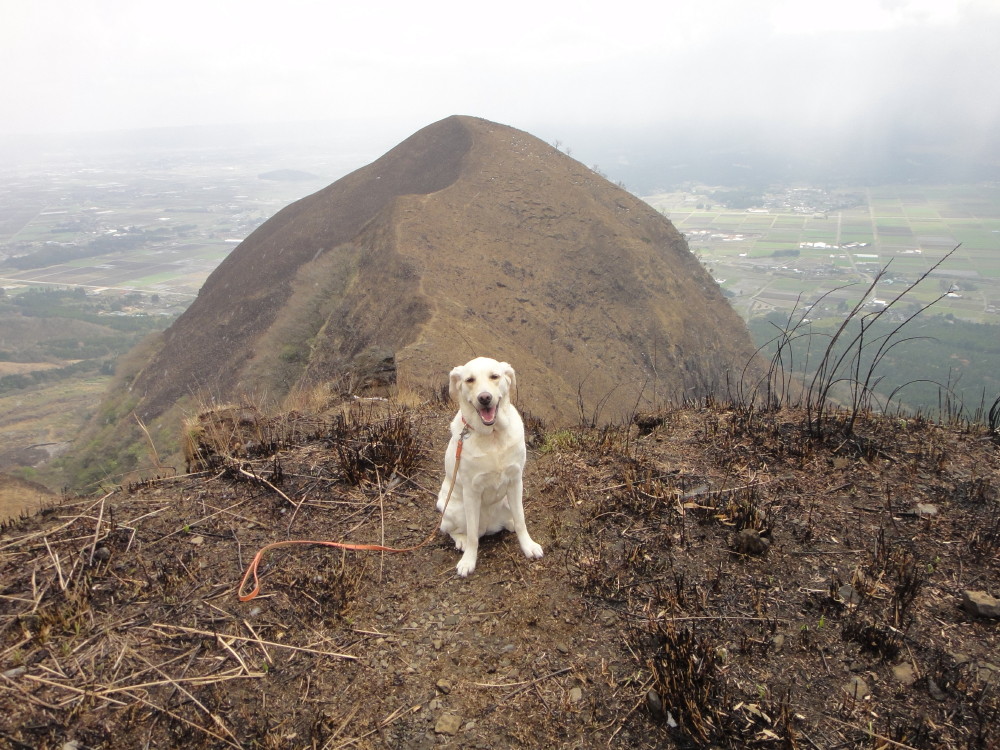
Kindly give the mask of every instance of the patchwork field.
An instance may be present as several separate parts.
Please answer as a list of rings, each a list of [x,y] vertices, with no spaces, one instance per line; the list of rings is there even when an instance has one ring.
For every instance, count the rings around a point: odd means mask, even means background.
[[[831,289],[852,285],[841,297],[857,300],[880,268],[889,265],[889,271],[877,291],[877,298],[891,299],[954,247],[960,246],[951,257],[911,298],[924,303],[953,288],[953,294],[936,304],[934,311],[975,322],[1000,323],[1000,185],[954,185],[950,186],[886,186],[840,190],[788,189],[759,195],[758,204],[750,208],[727,208],[712,199],[714,189],[701,188],[687,192],[648,196],[646,200],[661,211],[687,236],[691,247],[713,271],[739,311],[747,319],[776,310],[790,311],[799,298],[808,303]],[[836,306],[815,311],[818,317],[838,314]]]

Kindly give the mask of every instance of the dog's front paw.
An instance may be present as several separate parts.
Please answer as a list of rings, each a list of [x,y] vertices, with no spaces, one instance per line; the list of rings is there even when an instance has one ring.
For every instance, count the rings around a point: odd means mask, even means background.
[[[543,557],[543,548],[537,543],[532,540],[529,540],[522,544],[522,550],[526,557],[530,559],[537,559]]]
[[[464,554],[457,566],[457,573],[459,577],[466,577],[472,573],[475,570],[477,559],[475,555]]]

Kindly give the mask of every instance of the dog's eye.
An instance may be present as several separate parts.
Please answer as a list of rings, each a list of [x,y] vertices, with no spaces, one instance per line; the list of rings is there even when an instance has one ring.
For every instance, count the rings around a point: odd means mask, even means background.
[[[470,376],[465,379],[465,382],[471,384],[475,382],[475,378],[474,376]]]
[[[495,373],[490,375],[490,379],[493,380],[499,380],[500,376],[500,375]]]

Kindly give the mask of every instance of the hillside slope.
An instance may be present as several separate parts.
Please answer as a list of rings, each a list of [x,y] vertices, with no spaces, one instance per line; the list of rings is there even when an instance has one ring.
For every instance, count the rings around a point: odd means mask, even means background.
[[[945,428],[919,420],[861,419],[853,431],[818,440],[802,430],[804,414],[791,410],[755,415],[714,405],[647,415],[639,427],[548,431],[531,419],[526,511],[532,534],[546,549],[541,561],[525,561],[510,534],[488,539],[473,577],[456,579],[457,554],[441,535],[414,552],[387,555],[304,546],[275,550],[262,561],[262,594],[246,603],[237,599],[238,582],[257,548],[288,537],[415,545],[438,523],[433,508],[451,409],[441,405],[406,410],[372,404],[330,414],[246,418],[247,435],[220,434],[214,446],[244,445],[242,456],[209,456],[210,470],[74,501],[0,531],[0,741],[19,748],[244,747],[582,747],[980,748],[1000,744],[999,620],[962,608],[965,589],[1000,594],[1000,456],[982,431]]]
[[[167,331],[160,349],[129,386],[139,416],[148,423],[191,394],[206,401],[231,399],[247,391],[278,396],[313,383],[337,379],[358,387],[394,380],[409,389],[429,394],[451,367],[482,353],[511,361],[532,385],[528,396],[542,417],[569,425],[583,418],[620,419],[640,405],[694,397],[726,382],[728,370],[741,368],[753,353],[746,328],[670,222],[641,201],[530,134],[476,118],[453,116],[424,128],[369,165],[281,211],[246,239],[213,273],[188,311]]]

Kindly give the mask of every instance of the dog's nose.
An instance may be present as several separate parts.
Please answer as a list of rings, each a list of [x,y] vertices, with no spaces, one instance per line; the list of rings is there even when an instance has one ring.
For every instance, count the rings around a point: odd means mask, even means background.
[[[489,392],[484,392],[478,395],[478,399],[479,403],[483,406],[489,406],[493,398]]]

